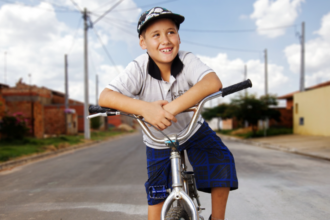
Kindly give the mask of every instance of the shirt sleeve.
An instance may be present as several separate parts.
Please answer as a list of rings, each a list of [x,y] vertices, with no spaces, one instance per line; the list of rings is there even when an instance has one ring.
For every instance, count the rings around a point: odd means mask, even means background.
[[[198,57],[191,53],[188,53],[185,57],[183,61],[184,64],[186,80],[188,81],[189,85],[193,86],[194,85],[198,82],[207,74],[211,72],[215,72],[211,68],[201,61]]]
[[[134,62],[129,63],[125,70],[115,78],[112,80],[110,84],[108,84],[106,88],[107,88],[120,93],[124,95],[129,97],[134,98],[140,93],[143,83],[143,75],[142,71],[137,64],[133,61]]]

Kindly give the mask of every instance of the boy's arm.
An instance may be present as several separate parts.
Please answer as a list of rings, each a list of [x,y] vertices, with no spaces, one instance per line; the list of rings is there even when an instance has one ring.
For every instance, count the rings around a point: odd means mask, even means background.
[[[171,121],[177,122],[175,117],[167,111],[163,109],[163,105],[167,104],[168,102],[164,100],[153,102],[147,102],[131,98],[106,88],[101,93],[99,99],[99,105],[103,107],[113,108],[114,109],[128,113],[133,114],[139,115],[143,116],[146,121],[157,127],[162,130],[171,125]]]
[[[216,73],[212,72],[206,75],[197,83],[192,87],[185,93],[176,99],[169,103],[164,106],[163,108],[167,111],[174,115],[174,116],[191,107],[198,103],[200,101],[207,96],[213,93],[217,92],[222,88],[222,84]]]

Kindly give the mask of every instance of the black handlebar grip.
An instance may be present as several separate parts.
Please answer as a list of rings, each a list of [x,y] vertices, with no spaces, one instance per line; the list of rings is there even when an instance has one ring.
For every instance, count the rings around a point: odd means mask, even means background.
[[[248,79],[244,81],[243,82],[232,85],[228,87],[222,89],[222,97],[226,97],[225,96],[236,92],[247,88],[252,87],[252,83],[250,79]]]
[[[89,109],[89,113],[91,114],[98,113],[104,113],[110,111],[116,111],[116,110],[108,108],[103,107],[96,105],[90,105]]]

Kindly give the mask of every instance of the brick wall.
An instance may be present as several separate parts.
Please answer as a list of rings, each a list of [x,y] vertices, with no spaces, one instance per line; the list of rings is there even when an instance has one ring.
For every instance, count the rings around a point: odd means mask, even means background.
[[[277,108],[277,109],[281,114],[281,118],[280,116],[281,121],[279,122],[274,121],[276,120],[270,120],[269,122],[269,126],[272,127],[280,127],[293,128],[293,114],[292,109],[288,109],[285,107],[283,108]]]
[[[0,121],[1,119],[5,114],[6,108],[6,102],[4,98],[3,98],[1,94],[0,95]]]
[[[44,106],[44,120],[45,134],[54,134],[56,135],[65,134],[66,130],[66,125],[64,108],[62,108],[59,106]]]

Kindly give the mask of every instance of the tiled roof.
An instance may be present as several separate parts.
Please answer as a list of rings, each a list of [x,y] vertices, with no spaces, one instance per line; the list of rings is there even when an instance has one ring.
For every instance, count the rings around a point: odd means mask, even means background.
[[[326,81],[328,82],[324,82],[310,87],[304,89],[307,91],[308,90],[312,90],[318,88],[324,87],[326,86],[330,86],[330,81]],[[297,91],[281,96],[277,97],[277,99],[292,99],[294,94],[298,93],[301,91]]]

